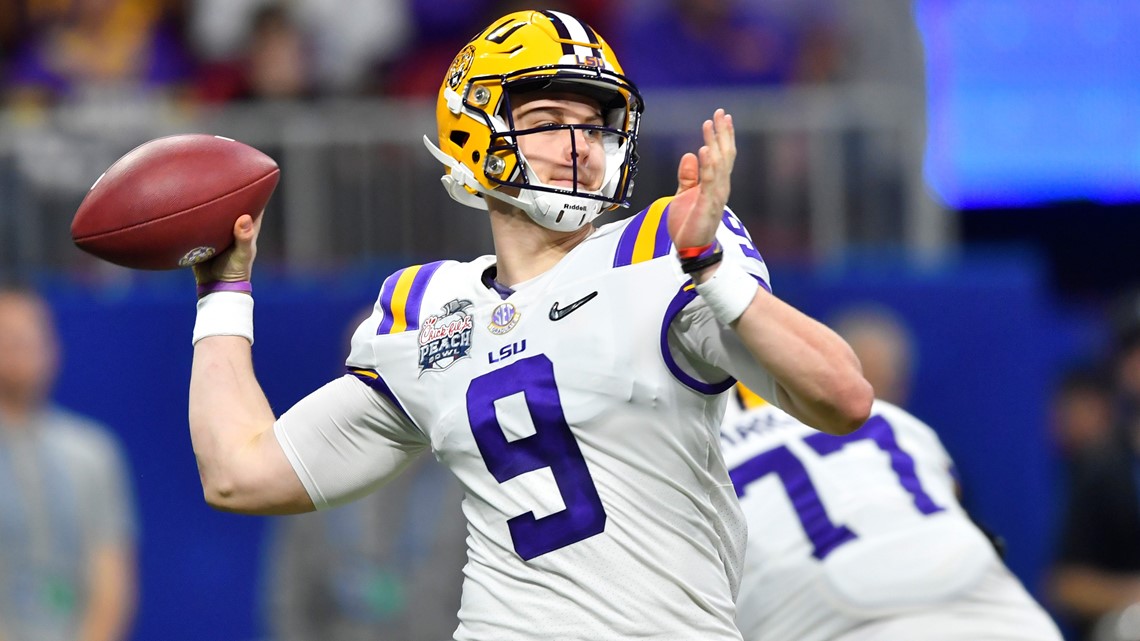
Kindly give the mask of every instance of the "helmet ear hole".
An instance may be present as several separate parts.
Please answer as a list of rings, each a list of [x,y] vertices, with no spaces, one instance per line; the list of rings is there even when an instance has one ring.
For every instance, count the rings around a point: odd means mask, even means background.
[[[472,159],[473,162],[478,163],[480,159],[481,155],[479,151],[478,150],[474,150],[471,155]]]
[[[470,136],[469,132],[457,130],[451,132],[449,138],[451,142],[461,148],[465,146]]]

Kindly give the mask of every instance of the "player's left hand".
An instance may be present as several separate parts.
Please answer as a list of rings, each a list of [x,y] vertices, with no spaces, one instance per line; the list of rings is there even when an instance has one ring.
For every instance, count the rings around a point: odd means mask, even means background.
[[[668,228],[673,243],[679,248],[700,247],[713,242],[730,193],[731,174],[736,155],[735,134],[731,116],[722,109],[717,109],[712,119],[704,122],[702,127],[704,143],[697,154],[687,153],[681,158],[678,170],[678,192],[669,207]]]

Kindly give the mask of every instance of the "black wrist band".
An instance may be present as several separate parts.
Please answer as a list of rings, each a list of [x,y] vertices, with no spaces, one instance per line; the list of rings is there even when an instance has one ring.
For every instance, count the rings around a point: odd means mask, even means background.
[[[723,257],[723,250],[718,245],[716,250],[711,255],[690,259],[684,259],[680,260],[683,273],[690,274],[699,271],[722,261]]]

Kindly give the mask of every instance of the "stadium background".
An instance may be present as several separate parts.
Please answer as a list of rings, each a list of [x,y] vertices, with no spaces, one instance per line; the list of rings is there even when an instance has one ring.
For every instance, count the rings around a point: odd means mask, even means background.
[[[1106,311],[1116,296],[1140,284],[1140,264],[1131,245],[1140,228],[1140,124],[1128,115],[1140,97],[1140,44],[1126,39],[1122,25],[1138,23],[1140,4],[1130,0],[919,0],[914,14],[926,57],[922,77],[815,83],[768,79],[689,88],[649,82],[636,210],[670,190],[678,151],[694,144],[697,125],[715,106],[727,105],[738,119],[742,145],[732,200],[770,265],[775,293],[822,320],[849,303],[876,301],[894,308],[915,332],[919,357],[910,409],[938,429],[959,465],[970,511],[1009,542],[1009,566],[1037,594],[1048,562],[1061,495],[1059,463],[1045,428],[1050,390],[1065,364],[1106,351],[1111,336]],[[272,404],[280,411],[337,373],[345,355],[345,323],[373,300],[382,278],[410,261],[477,255],[491,250],[481,217],[447,201],[436,181],[440,170],[421,147],[420,136],[433,133],[434,102],[411,89],[403,96],[363,92],[194,104],[112,85],[103,96],[34,107],[10,100],[0,119],[0,272],[40,283],[56,308],[63,333],[65,364],[57,398],[112,425],[123,438],[134,473],[141,519],[141,605],[133,639],[246,641],[264,633],[257,609],[264,519],[216,513],[203,503],[185,421],[193,299],[189,273],[131,273],[95,263],[70,246],[65,228],[86,187],[115,158],[144,140],[168,133],[203,130],[257,144],[280,160],[284,179],[269,209],[258,271],[256,369]],[[634,80],[652,72],[611,37]],[[450,55],[421,61],[433,85]],[[628,9],[653,14],[647,1],[630,0]]]

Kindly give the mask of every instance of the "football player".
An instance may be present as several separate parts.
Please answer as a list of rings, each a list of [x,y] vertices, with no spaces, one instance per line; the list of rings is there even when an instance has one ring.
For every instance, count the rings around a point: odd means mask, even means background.
[[[743,411],[725,420],[721,440],[730,474],[749,526],[746,562],[738,600],[737,620],[745,641],[885,641],[897,640],[956,641],[999,639],[1006,641],[1061,641],[1056,625],[1005,566],[988,537],[970,519],[958,501],[952,461],[933,429],[895,405],[878,399],[866,424],[852,434],[836,436],[815,431],[743,387],[737,386]]]
[[[679,191],[625,220],[595,228],[595,216],[626,204],[632,190],[642,99],[604,40],[590,26],[562,12],[525,10],[499,18],[464,47],[444,76],[437,104],[438,139],[427,146],[447,169],[442,181],[450,196],[489,217],[496,254],[468,262],[442,261],[400,269],[381,284],[374,312],[353,336],[347,372],[275,418],[251,370],[252,300],[249,283],[257,228],[248,216],[238,219],[235,249],[196,270],[200,286],[190,398],[190,427],[206,499],[217,508],[257,514],[323,509],[365,495],[429,450],[452,471],[464,487],[469,552],[456,639],[737,639],[734,606],[745,529],[717,443],[727,392],[738,377],[819,429],[844,434],[864,423],[873,395],[850,348],[837,334],[770,294],[767,269],[747,233],[726,205],[735,151],[732,117],[720,109],[702,125],[703,147],[679,160]]]

